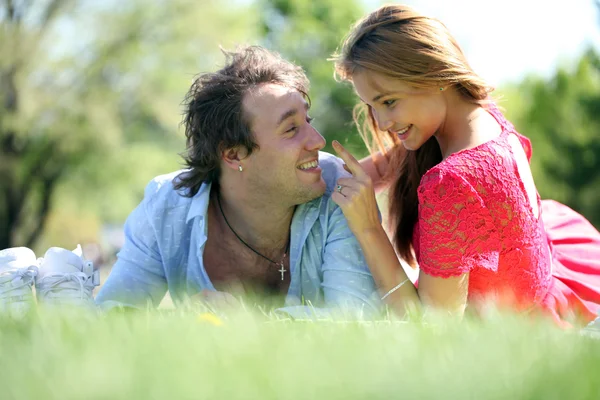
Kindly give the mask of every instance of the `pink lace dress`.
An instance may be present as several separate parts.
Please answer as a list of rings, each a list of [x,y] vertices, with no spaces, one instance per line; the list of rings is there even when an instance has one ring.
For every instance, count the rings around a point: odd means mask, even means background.
[[[502,127],[502,134],[493,140],[473,148],[452,154],[425,174],[418,189],[419,203],[419,219],[414,231],[413,243],[419,267],[427,274],[442,277],[456,276],[469,272],[469,306],[477,306],[491,300],[502,306],[508,306],[519,311],[530,311],[537,308],[549,313],[560,325],[567,326],[574,315],[586,322],[594,319],[600,309],[600,233],[584,218],[566,206],[553,201],[541,201],[538,194],[539,218],[533,212],[508,139],[512,133],[519,138],[527,156],[531,158],[531,142],[518,133],[493,105],[489,110]]]

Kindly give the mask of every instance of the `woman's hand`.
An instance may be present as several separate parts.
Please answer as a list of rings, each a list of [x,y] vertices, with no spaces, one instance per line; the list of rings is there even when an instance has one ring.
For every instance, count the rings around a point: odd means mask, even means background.
[[[378,209],[372,180],[353,155],[348,152],[338,141],[333,141],[332,145],[337,154],[347,164],[343,167],[352,174],[352,177],[339,179],[335,191],[332,196],[332,200],[340,206],[348,222],[350,228],[356,236],[376,230],[382,229],[379,217]]]

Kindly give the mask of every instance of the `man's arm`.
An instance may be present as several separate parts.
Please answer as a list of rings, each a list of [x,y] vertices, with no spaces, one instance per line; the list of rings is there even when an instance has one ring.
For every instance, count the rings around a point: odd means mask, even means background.
[[[145,308],[149,305],[157,307],[167,291],[167,282],[165,277],[163,263],[159,252],[155,228],[152,224],[152,196],[156,191],[156,183],[152,182],[147,186],[145,198],[130,215],[125,224],[125,241],[122,249],[118,254],[118,258],[106,282],[102,287],[96,298],[96,304],[106,310],[116,307],[139,308]]]
[[[289,306],[278,309],[278,311],[294,318],[336,318],[369,318],[380,313],[382,305],[372,276],[368,268],[361,249],[355,237],[350,230],[346,220],[340,208],[329,200],[328,206],[333,209],[328,221],[326,242],[323,255],[322,274],[323,279],[321,285],[324,294],[325,308],[316,308],[312,306]]]
[[[362,251],[354,235],[349,228],[341,209],[336,204],[329,220],[327,238],[322,265],[323,277],[322,287],[324,292],[325,301],[328,306],[357,309],[361,309],[370,314],[380,311],[381,304],[374,280],[369,270]]]

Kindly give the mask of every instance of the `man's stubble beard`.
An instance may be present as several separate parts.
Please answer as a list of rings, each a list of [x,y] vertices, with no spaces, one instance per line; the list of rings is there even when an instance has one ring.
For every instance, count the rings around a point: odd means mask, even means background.
[[[323,185],[323,189],[318,189],[310,185],[302,185],[298,183],[293,187],[290,185],[282,185],[278,187],[274,187],[271,185],[267,187],[257,185],[255,189],[261,191],[263,195],[268,195],[269,197],[268,202],[272,202],[287,207],[293,207],[307,203],[322,196],[326,190],[324,183]]]

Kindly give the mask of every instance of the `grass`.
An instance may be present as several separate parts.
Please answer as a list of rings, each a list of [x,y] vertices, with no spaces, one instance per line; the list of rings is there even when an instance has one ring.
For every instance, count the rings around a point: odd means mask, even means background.
[[[73,399],[396,399],[600,399],[600,341],[570,332],[560,331],[549,325],[506,316],[487,321],[440,321],[428,324],[404,323],[387,320],[373,323],[307,322],[283,320],[250,311],[222,320],[188,311],[155,311],[138,314],[101,316],[73,316],[45,313],[24,321],[0,320],[0,398]]]

